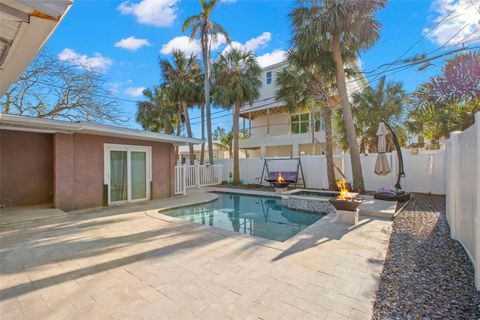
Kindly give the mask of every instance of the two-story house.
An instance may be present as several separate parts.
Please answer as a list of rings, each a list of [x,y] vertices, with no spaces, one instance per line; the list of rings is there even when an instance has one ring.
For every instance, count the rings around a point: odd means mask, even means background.
[[[263,68],[262,79],[262,86],[260,90],[260,97],[253,105],[244,105],[240,112],[240,127],[245,136],[240,142],[240,148],[249,157],[272,157],[312,155],[321,155],[325,153],[325,125],[322,117],[321,110],[306,110],[291,114],[287,110],[284,102],[275,99],[277,73],[286,67],[286,62],[282,62]],[[346,82],[349,94],[358,90],[364,85],[365,79],[354,81],[350,80]]]

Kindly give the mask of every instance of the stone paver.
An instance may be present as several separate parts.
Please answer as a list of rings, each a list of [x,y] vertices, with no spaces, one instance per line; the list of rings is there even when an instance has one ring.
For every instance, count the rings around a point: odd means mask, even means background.
[[[38,220],[15,222],[0,226],[0,313],[2,319],[269,319],[365,319],[371,316],[373,302],[390,235],[391,221],[364,219],[357,226],[350,228],[335,224],[329,216],[320,224],[314,224],[299,235],[283,243],[279,243],[173,219],[157,213],[159,208],[210,200],[215,196],[194,194],[125,208],[112,208],[71,213]]]

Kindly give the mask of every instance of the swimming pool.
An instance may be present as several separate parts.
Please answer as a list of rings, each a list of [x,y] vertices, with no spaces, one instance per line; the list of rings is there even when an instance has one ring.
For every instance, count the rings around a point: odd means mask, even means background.
[[[161,211],[162,214],[197,223],[216,227],[241,233],[277,241],[285,241],[322,218],[326,214],[316,213],[309,213],[290,209],[283,207],[280,198],[248,195],[232,194],[218,194],[218,199],[210,203]]]

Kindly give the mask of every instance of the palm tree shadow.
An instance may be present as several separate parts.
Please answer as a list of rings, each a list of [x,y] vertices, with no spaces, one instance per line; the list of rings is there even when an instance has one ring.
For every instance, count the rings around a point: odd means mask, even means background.
[[[47,277],[37,280],[32,281],[27,284],[21,284],[0,290],[0,301],[6,300],[54,285],[57,285],[63,282],[75,280],[80,278],[123,266],[134,263],[141,260],[148,259],[160,258],[175,252],[203,245],[205,240],[211,241],[211,235],[201,235],[188,240],[171,244],[158,249],[149,250],[136,254],[112,260],[87,267],[82,268],[52,276]]]
[[[39,279],[6,287],[0,290],[0,301],[6,300],[38,290],[124,266],[142,260],[162,258],[171,254],[221,240],[222,236],[204,232],[206,227],[193,225],[181,222],[164,224],[150,228],[141,232],[106,235],[97,234],[95,230],[109,229],[118,224],[128,225],[130,220],[137,220],[139,215],[144,216],[144,212],[133,212],[134,217],[116,216],[115,210],[96,214],[78,215],[74,216],[68,215],[50,220],[34,221],[0,228],[1,243],[0,254],[1,261],[0,268],[0,274],[16,274],[43,267],[49,264],[86,258],[93,259],[98,257],[99,263],[56,274]],[[132,246],[146,245],[154,241],[152,250],[145,250],[140,249],[131,255],[121,257],[121,252],[128,252]],[[111,258],[109,254],[124,248],[118,255]],[[162,243],[161,239],[167,239],[168,244]]]

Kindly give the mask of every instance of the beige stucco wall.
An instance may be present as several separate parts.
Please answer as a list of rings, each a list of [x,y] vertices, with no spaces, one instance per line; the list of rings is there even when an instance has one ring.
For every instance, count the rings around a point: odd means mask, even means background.
[[[244,156],[244,157],[253,158],[260,158],[261,156],[261,150],[262,149],[258,148],[256,149],[240,150],[243,152]],[[247,155],[248,152],[248,157]]]
[[[29,205],[48,203],[52,202],[53,178],[52,134],[27,132],[5,130],[0,130],[0,206]]]
[[[292,149],[292,145],[284,145],[282,146],[267,146],[266,149],[266,157],[276,157],[274,156],[282,157],[291,156],[293,150]]]
[[[311,143],[309,144],[303,144],[299,145],[299,155],[322,155],[322,150],[324,150],[324,144],[315,144]]]
[[[290,115],[287,113],[280,113],[276,114],[270,114],[270,135],[278,135],[289,134],[290,131],[289,126],[289,119]],[[253,119],[252,124],[252,138],[257,138],[262,137],[267,135],[267,115],[263,116],[260,116]],[[248,127],[246,124],[246,130]]]

